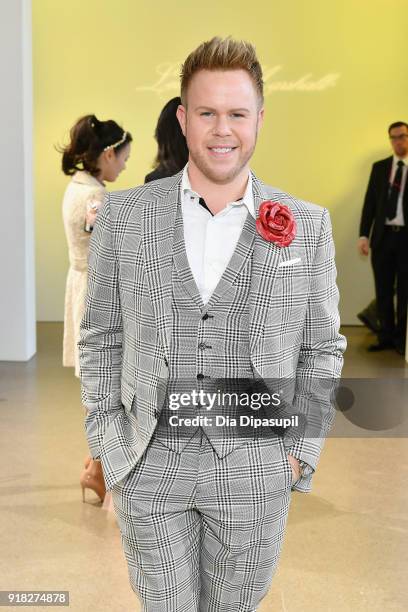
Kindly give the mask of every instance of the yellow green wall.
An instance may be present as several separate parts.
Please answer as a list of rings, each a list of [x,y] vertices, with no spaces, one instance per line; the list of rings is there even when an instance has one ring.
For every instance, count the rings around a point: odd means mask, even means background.
[[[37,312],[39,320],[62,320],[67,257],[61,215],[61,200],[67,179],[60,170],[60,157],[53,146],[65,141],[70,127],[81,114],[93,112],[101,119],[114,118],[133,134],[134,144],[127,170],[111,188],[125,188],[141,183],[155,155],[154,128],[158,114],[166,100],[178,93],[177,67],[194,47],[214,35],[229,35],[250,40],[256,45],[267,79],[266,118],[252,166],[257,175],[267,182],[303,198],[326,206],[332,214],[336,244],[343,323],[356,323],[355,314],[372,296],[371,267],[356,254],[355,246],[361,205],[371,163],[389,154],[386,128],[393,120],[408,120],[408,82],[406,76],[406,19],[402,18],[408,4],[405,0],[236,0],[196,2],[185,0],[149,2],[145,0],[33,0],[33,28],[37,289]],[[157,67],[170,66],[170,76],[162,80],[159,88]]]

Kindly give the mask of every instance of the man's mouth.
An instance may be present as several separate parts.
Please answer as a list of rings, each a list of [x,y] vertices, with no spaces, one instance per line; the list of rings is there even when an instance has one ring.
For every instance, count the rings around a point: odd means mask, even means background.
[[[215,147],[208,147],[211,152],[215,155],[219,156],[228,155],[238,147],[228,146],[217,146]]]

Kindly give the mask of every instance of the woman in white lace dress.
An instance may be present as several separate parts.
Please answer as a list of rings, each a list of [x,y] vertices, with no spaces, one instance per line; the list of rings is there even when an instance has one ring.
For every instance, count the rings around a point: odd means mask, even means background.
[[[86,115],[78,120],[70,131],[70,142],[62,151],[62,171],[72,177],[65,191],[62,208],[64,225],[68,248],[70,266],[67,277],[65,299],[63,351],[63,366],[75,367],[75,375],[79,377],[78,343],[80,331],[80,323],[83,315],[87,286],[87,265],[90,235],[97,216],[98,209],[103,202],[105,194],[105,182],[114,182],[126,166],[126,162],[129,156],[132,138],[130,133],[122,129],[114,120],[100,121],[93,115]],[[81,484],[84,495],[85,488],[92,488],[102,500],[105,494],[105,487],[100,463],[88,457],[85,461],[85,470],[81,477]]]

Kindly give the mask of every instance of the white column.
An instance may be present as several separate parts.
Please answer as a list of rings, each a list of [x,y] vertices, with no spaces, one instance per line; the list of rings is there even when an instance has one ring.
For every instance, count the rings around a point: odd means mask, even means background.
[[[0,0],[0,81],[1,85],[0,106],[0,360],[23,361],[30,359],[36,351],[35,316],[34,233],[32,158],[32,58],[31,35],[31,0]]]

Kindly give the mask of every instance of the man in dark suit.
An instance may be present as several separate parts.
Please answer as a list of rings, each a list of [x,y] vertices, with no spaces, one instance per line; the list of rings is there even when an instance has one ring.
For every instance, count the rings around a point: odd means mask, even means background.
[[[389,126],[388,131],[391,144],[394,152],[392,156],[374,163],[372,169],[365,197],[360,226],[360,235],[358,246],[359,253],[367,256],[371,246],[371,259],[374,273],[376,296],[380,326],[377,343],[370,345],[367,350],[374,351],[395,348],[399,354],[403,355],[405,351],[408,283],[408,191],[407,183],[408,163],[408,124],[404,122],[395,122]],[[396,282],[397,303],[396,312],[394,306],[394,290]]]

